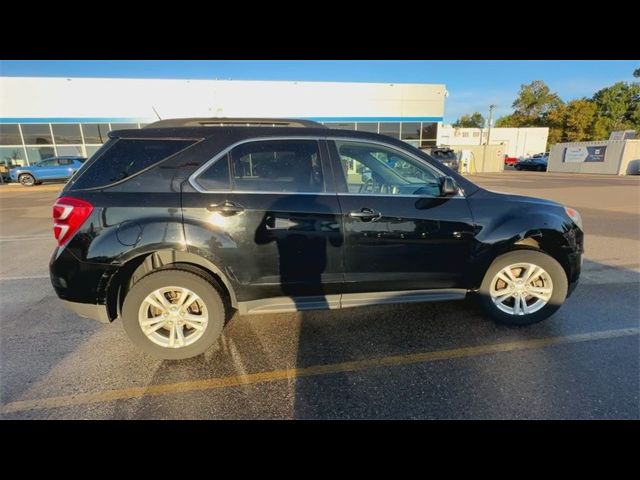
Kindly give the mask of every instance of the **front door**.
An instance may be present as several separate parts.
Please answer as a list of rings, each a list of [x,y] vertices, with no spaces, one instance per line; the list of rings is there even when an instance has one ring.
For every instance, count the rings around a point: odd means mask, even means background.
[[[440,197],[440,180],[444,175],[424,161],[392,145],[352,140],[337,140],[329,143],[333,164],[345,235],[344,261],[345,265],[345,291],[349,293],[447,288],[463,288],[464,271],[470,255],[474,229],[470,209],[462,194],[446,197]]]
[[[200,174],[183,186],[183,214],[187,243],[194,252],[204,256],[223,269],[234,285],[239,302],[279,296],[305,297],[339,293],[343,283],[342,252],[343,235],[340,225],[340,211],[331,176],[324,140],[302,139],[267,139],[248,141],[219,156]]]

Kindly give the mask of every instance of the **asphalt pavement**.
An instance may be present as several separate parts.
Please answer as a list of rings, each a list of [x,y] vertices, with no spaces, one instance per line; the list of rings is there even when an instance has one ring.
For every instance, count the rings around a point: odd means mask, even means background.
[[[49,284],[47,265],[55,244],[51,232],[51,205],[62,185],[48,185],[26,188],[16,185],[0,185],[0,397],[2,418],[163,419],[288,419],[387,418],[456,419],[640,419],[640,177],[591,176],[509,171],[499,174],[472,176],[472,180],[487,188],[552,199],[576,208],[582,213],[586,234],[586,254],[582,282],[556,315],[538,325],[522,328],[499,326],[483,318],[472,301],[365,307],[341,310],[233,317],[219,342],[201,357],[175,362],[157,361],[142,354],[129,342],[119,321],[107,326],[79,318],[62,307]]]

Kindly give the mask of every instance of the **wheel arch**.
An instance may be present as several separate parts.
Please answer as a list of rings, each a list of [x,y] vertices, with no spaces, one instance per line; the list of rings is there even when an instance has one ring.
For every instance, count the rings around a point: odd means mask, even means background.
[[[571,277],[571,269],[569,257],[570,251],[570,246],[563,232],[552,228],[531,229],[521,232],[505,240],[496,243],[488,249],[486,254],[478,257],[475,262],[475,266],[472,270],[474,273],[470,282],[473,289],[479,288],[486,272],[494,261],[500,256],[512,251],[529,249],[530,250],[540,251],[550,256],[560,263],[569,281]]]
[[[107,286],[105,299],[109,318],[112,321],[119,317],[126,294],[131,286],[141,278],[151,272],[162,269],[177,267],[206,275],[210,277],[232,307],[237,309],[237,298],[233,287],[228,277],[220,268],[210,261],[193,253],[168,249],[164,249],[153,252],[146,252],[128,260],[118,270],[111,278]]]

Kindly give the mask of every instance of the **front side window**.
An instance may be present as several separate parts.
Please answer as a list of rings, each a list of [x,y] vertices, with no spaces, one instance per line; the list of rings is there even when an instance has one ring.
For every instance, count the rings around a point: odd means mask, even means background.
[[[347,141],[335,141],[349,193],[373,195],[424,195],[440,196],[440,180],[441,174],[420,161],[391,148],[380,145]]]
[[[317,140],[267,140],[242,144],[234,148],[230,153],[233,176],[233,191],[261,191],[265,192],[306,193],[321,192],[325,191],[323,175],[318,144]]]

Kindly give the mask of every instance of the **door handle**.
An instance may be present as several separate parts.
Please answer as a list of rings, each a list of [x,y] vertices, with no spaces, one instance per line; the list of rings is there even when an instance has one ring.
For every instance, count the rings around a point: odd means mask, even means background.
[[[244,207],[241,205],[234,202],[229,201],[225,201],[218,204],[211,204],[205,208],[212,212],[217,212],[223,214],[230,215],[234,215],[243,211],[244,211]]]
[[[382,214],[369,208],[363,208],[358,211],[351,211],[348,215],[352,218],[357,218],[363,221],[375,221],[379,220],[382,216]]]

